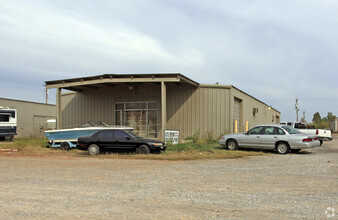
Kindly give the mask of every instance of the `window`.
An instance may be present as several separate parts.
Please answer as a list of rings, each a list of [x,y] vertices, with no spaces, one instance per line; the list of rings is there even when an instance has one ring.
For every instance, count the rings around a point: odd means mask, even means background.
[[[295,128],[300,129],[306,129],[306,125],[302,123],[295,123]]]
[[[125,132],[121,130],[115,130],[114,133],[114,138],[117,139],[126,139],[124,138],[129,137],[126,132]]]
[[[142,109],[146,109],[146,103],[144,102],[136,103],[130,102],[132,103],[126,103],[126,109],[138,109],[136,110]]]
[[[265,127],[264,135],[265,134],[266,135],[270,135],[274,134],[274,127]]]
[[[133,127],[135,133],[143,137],[153,138],[157,138],[158,132],[158,101],[145,101],[143,102],[119,102],[115,103],[115,125]]]
[[[10,115],[4,114],[0,114],[0,122],[9,122],[10,118]]]
[[[97,138],[105,138],[103,139],[109,138],[113,138],[113,131],[109,130],[105,130],[101,131],[99,134],[98,132]]]
[[[289,134],[294,134],[301,133],[301,132],[294,128],[290,126],[283,126],[282,128],[286,130]]]
[[[252,129],[247,133],[252,134],[262,134],[263,128],[265,127],[256,127]]]
[[[285,135],[285,132],[280,128],[276,128],[277,132],[276,130],[276,134],[281,135]]]

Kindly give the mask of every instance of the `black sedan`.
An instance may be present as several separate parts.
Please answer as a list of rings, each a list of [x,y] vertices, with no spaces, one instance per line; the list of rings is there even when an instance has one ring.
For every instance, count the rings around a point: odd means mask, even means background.
[[[135,151],[140,154],[159,153],[166,150],[167,146],[162,142],[157,140],[145,139],[137,135],[130,130],[126,129],[105,129],[96,132],[90,136],[84,137],[79,137],[77,142],[76,148],[80,150],[86,150],[91,155],[97,155],[101,152],[114,151]]]

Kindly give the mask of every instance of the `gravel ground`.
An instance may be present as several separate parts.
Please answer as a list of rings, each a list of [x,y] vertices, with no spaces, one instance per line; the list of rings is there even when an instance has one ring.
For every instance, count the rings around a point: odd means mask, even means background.
[[[0,219],[137,219],[327,219],[325,211],[329,206],[338,211],[338,135],[334,140],[330,142],[325,142],[324,147],[303,151],[298,154],[280,155],[276,154],[225,160],[173,161],[121,160],[92,157],[26,157],[8,156],[16,153],[0,153]],[[338,213],[331,219],[338,219]]]

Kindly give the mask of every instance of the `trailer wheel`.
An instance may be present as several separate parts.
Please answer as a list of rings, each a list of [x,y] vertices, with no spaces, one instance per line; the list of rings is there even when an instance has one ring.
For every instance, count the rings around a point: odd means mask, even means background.
[[[65,142],[61,144],[61,147],[60,145],[61,150],[65,151],[69,151],[70,149],[70,147],[69,143]]]

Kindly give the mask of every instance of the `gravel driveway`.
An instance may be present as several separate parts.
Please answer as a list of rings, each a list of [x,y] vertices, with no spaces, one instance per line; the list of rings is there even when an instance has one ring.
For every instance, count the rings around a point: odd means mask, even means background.
[[[279,155],[272,153],[262,156],[248,157],[239,159],[217,160],[182,161],[163,161],[101,159],[100,157],[22,157],[10,156],[4,153],[0,153],[0,219],[127,219],[327,219],[325,211],[329,206],[338,211],[338,135],[334,140],[330,142],[325,142],[324,147],[303,151],[298,154]],[[338,220],[338,213],[332,218]]]

